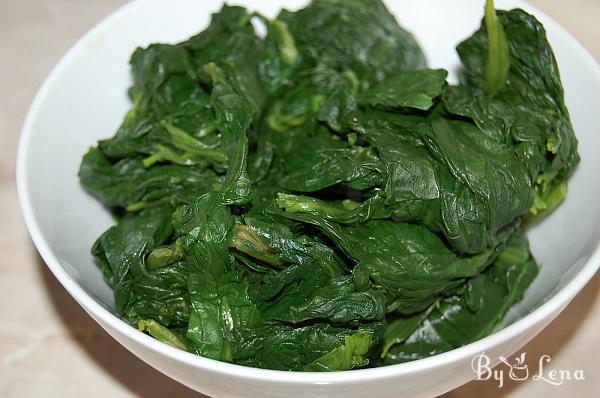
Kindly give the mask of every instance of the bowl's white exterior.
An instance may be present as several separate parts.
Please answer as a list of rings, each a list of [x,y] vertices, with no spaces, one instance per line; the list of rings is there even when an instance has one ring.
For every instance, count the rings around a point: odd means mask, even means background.
[[[568,303],[594,274],[600,263],[599,242],[600,194],[600,134],[600,69],[590,55],[565,31],[550,19],[520,0],[496,1],[498,8],[521,7],[536,14],[546,27],[560,65],[571,115],[581,144],[582,163],[571,181],[568,199],[550,218],[530,232],[532,250],[543,266],[541,273],[520,304],[509,313],[503,329],[475,343],[428,359],[383,368],[331,373],[301,373],[272,371],[242,367],[195,356],[162,344],[130,327],[112,314],[112,292],[104,283],[89,253],[91,242],[112,223],[107,211],[80,189],[76,175],[81,155],[98,139],[112,135],[128,107],[125,91],[129,83],[127,59],[136,46],[156,41],[176,42],[207,26],[210,13],[220,7],[221,0],[171,0],[167,6],[162,0],[137,0],[123,7],[92,30],[69,51],[45,82],[32,105],[24,126],[18,154],[17,181],[24,217],[36,247],[58,280],[94,319],[117,340],[147,363],[191,388],[216,397],[260,396],[265,397],[362,397],[435,396],[461,385],[474,377],[470,362],[474,355],[485,352],[492,358],[513,353],[543,329]],[[388,5],[405,27],[414,32],[425,50],[431,66],[456,69],[458,61],[453,46],[478,26],[484,1],[460,0],[389,0]],[[294,9],[306,1],[245,0],[236,2],[273,16],[282,4]]]

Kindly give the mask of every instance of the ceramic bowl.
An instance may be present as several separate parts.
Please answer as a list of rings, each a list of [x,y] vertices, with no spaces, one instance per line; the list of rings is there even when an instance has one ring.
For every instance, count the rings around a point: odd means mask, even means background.
[[[114,315],[112,291],[105,283],[90,254],[90,245],[112,222],[109,213],[80,187],[76,174],[83,153],[99,139],[112,136],[129,106],[126,90],[130,83],[128,60],[134,48],[154,42],[177,42],[203,29],[208,24],[210,14],[221,7],[220,0],[190,1],[186,0],[136,0],[124,6],[85,35],[62,59],[44,83],[32,105],[24,125],[18,155],[18,189],[25,220],[36,247],[55,276],[84,309],[112,336],[142,360],[169,376],[193,389],[215,397],[367,397],[431,397],[448,391],[474,378],[470,360],[478,353],[485,352],[493,359],[512,354],[544,328],[569,302],[595,273],[600,263],[600,172],[600,67],[579,43],[554,21],[526,3],[516,0],[497,0],[497,8],[521,7],[533,13],[544,23],[560,66],[568,105],[580,144],[581,164],[571,180],[568,197],[563,205],[546,220],[530,231],[532,251],[542,265],[541,272],[520,303],[513,308],[498,331],[479,341],[443,354],[409,363],[379,368],[329,373],[284,372],[249,368],[199,357],[163,344],[138,331]],[[455,45],[478,27],[483,13],[483,1],[463,0],[389,0],[388,6],[402,24],[416,35],[428,58],[430,66],[448,68],[454,80],[458,64]],[[291,9],[304,5],[302,0],[235,0],[240,4],[272,16],[284,5]]]

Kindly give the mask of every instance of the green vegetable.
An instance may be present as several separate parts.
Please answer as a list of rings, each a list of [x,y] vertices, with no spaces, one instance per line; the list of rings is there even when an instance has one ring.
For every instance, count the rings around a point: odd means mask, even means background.
[[[115,292],[115,313],[134,326],[162,342],[202,356],[248,366],[295,371],[337,371],[398,363],[423,358],[467,344],[494,332],[511,306],[520,299],[538,272],[525,235],[525,227],[549,214],[566,197],[567,181],[579,159],[556,62],[541,23],[521,10],[497,11],[488,0],[481,28],[457,47],[464,68],[458,85],[448,85],[446,70],[426,68],[424,56],[413,37],[401,28],[379,0],[316,0],[297,12],[284,11],[273,20],[240,7],[226,6],[213,16],[208,29],[179,44],[153,44],[135,51],[131,59],[133,85],[129,92],[133,104],[115,135],[85,153],[78,173],[83,187],[112,211],[117,223],[98,238],[91,252]],[[254,30],[253,22],[263,23],[268,33],[261,39]]]
[[[391,347],[383,360],[384,364],[404,362],[432,355],[458,347],[481,338],[491,333],[512,305],[522,297],[523,293],[538,273],[538,265],[528,252],[527,239],[519,232],[510,240],[506,249],[494,264],[481,274],[469,280],[462,295],[445,298],[435,305],[423,322],[409,337]],[[508,251],[520,252],[520,256],[510,255],[503,255]]]
[[[488,95],[492,95],[505,86],[509,70],[509,53],[507,40],[503,25],[497,18],[493,0],[487,0],[485,7],[485,25],[487,33],[488,49],[486,68],[485,85],[485,90]]]
[[[347,370],[363,366],[368,364],[368,359],[366,358],[372,337],[371,333],[361,331],[345,338],[344,344],[335,348],[326,354],[310,363],[305,366],[303,370],[310,371],[320,371]]]
[[[433,100],[441,95],[446,84],[447,71],[439,69],[433,70],[404,71],[394,76],[390,77],[380,84],[363,93],[358,101],[362,104],[369,105],[374,107],[401,108],[413,108],[425,111],[429,109],[433,106]]]
[[[177,335],[161,324],[154,320],[140,320],[138,323],[138,329],[143,332],[146,331],[153,337],[160,341],[170,345],[183,350],[187,350],[187,344],[182,341]]]

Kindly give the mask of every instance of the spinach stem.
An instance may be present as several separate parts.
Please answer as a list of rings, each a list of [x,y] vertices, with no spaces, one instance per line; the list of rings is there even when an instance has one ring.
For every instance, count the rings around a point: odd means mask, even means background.
[[[487,0],[485,7],[485,24],[487,33],[488,47],[485,81],[485,91],[489,96],[493,96],[506,85],[510,65],[508,41],[502,24],[498,18],[494,5],[494,0]]]

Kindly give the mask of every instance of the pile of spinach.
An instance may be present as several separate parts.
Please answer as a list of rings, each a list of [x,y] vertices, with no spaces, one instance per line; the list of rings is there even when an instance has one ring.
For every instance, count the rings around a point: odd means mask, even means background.
[[[481,28],[457,47],[464,68],[458,85],[448,85],[445,70],[426,68],[425,59],[413,36],[401,28],[379,0],[317,0],[297,12],[283,11],[274,21],[239,7],[224,6],[204,31],[179,44],[155,44],[136,50],[131,59],[133,85],[129,92],[133,105],[114,137],[101,141],[85,155],[78,173],[83,187],[114,212],[117,222],[97,240],[91,251],[115,293],[116,313],[162,342],[199,355],[249,366],[284,370],[333,371],[411,361],[458,347],[489,334],[537,275],[538,267],[529,250],[523,227],[550,212],[566,195],[566,181],[578,162],[577,145],[565,103],[557,65],[541,24],[524,10],[496,11],[488,0]],[[254,32],[256,23],[266,27],[265,37]]]

